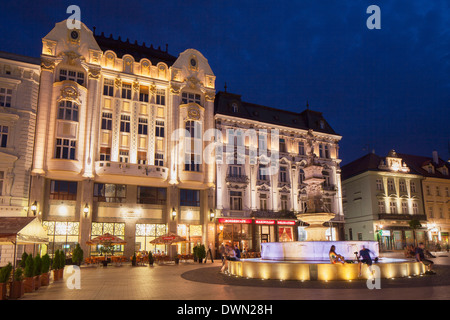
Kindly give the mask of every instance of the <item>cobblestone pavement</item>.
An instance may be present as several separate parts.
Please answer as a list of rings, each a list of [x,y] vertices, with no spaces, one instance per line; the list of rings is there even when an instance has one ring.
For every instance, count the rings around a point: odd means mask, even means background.
[[[182,263],[178,265],[156,265],[152,267],[145,266],[133,267],[129,265],[101,267],[80,267],[80,289],[69,289],[67,283],[71,276],[66,270],[64,280],[51,283],[49,287],[42,287],[33,293],[28,293],[20,300],[318,300],[325,299],[330,300],[365,299],[369,300],[414,299],[450,299],[450,258],[448,253],[442,253],[434,260],[436,267],[437,275],[419,277],[411,279],[382,280],[380,289],[369,290],[363,281],[332,283],[322,283],[314,281],[297,282],[299,281],[252,280],[230,277],[219,273],[220,263],[216,261],[214,264]]]

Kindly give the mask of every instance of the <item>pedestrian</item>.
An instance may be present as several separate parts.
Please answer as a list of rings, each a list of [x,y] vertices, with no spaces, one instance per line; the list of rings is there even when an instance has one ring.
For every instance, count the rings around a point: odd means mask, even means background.
[[[417,261],[425,265],[427,269],[426,274],[435,274],[435,272],[431,270],[434,263],[431,260],[425,259],[424,249],[425,247],[423,243],[421,242],[415,251],[415,256]]]
[[[231,251],[229,246],[227,243],[224,248],[224,252],[222,256],[223,257],[222,262],[222,267],[220,271],[222,273],[227,272],[225,272],[228,266],[228,262],[229,256]],[[233,251],[234,253],[234,250]]]
[[[223,264],[223,262],[225,257],[225,248],[223,244],[224,243],[222,243],[219,249],[219,253]]]
[[[363,246],[359,253],[360,258],[362,258],[363,259],[359,261],[359,278],[361,275],[361,267],[363,263],[367,265],[373,277],[373,271],[371,267],[373,263],[372,259],[370,255],[371,251]]]
[[[235,245],[235,249],[234,252],[235,250],[235,255],[238,261],[239,259],[240,261],[241,255],[241,253],[237,245]]]

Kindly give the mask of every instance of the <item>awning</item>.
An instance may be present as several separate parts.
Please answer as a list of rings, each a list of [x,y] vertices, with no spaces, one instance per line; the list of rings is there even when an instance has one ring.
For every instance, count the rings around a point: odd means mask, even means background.
[[[0,245],[23,244],[45,244],[49,242],[46,230],[43,227],[40,221],[35,217],[0,217]]]
[[[127,243],[124,240],[116,236],[112,235],[108,233],[106,233],[102,235],[94,238],[89,241],[85,242],[89,245],[101,245],[107,243],[111,244],[112,245],[124,245]]]

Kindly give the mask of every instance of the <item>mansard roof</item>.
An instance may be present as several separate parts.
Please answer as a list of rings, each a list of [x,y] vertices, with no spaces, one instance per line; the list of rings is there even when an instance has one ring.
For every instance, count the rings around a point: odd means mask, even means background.
[[[321,112],[319,112],[307,109],[300,113],[264,106],[242,101],[240,95],[220,91],[216,94],[215,105],[215,114],[219,114],[252,120],[264,123],[288,127],[298,129],[302,129],[307,130],[311,129],[315,131],[329,134],[338,135],[327,122],[324,118]],[[237,105],[237,110],[232,107],[235,102]]]
[[[129,39],[122,41],[119,36],[118,39],[114,39],[112,35],[106,37],[103,32],[99,35],[94,34],[94,38],[103,52],[110,50],[116,53],[118,58],[122,58],[126,54],[132,55],[137,63],[144,58],[149,59],[153,65],[157,65],[160,61],[166,63],[170,67],[176,60],[178,58],[168,53],[167,44],[165,50],[162,50],[159,46],[156,50],[151,44],[150,47],[146,46],[145,43],[139,45],[136,40],[133,44]]]
[[[40,58],[38,57],[32,57],[18,54],[2,51],[0,51],[0,58],[22,62],[40,66],[41,62]]]
[[[374,153],[368,153],[368,154],[345,165],[341,169],[341,176],[343,181],[351,177],[367,171],[381,171],[379,168],[380,162],[384,159]]]
[[[438,163],[435,163],[432,157],[428,157],[412,155],[404,154],[398,154],[408,166],[416,173],[425,177],[431,177],[445,179],[450,179],[450,175],[445,175],[441,173],[438,169],[446,166],[448,172],[450,172],[450,163],[446,162],[438,157]],[[429,165],[433,165],[435,169],[433,173],[428,172],[424,167]]]

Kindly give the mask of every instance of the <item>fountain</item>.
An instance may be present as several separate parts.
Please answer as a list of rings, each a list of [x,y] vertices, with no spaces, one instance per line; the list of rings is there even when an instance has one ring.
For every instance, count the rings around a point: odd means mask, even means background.
[[[359,276],[359,265],[355,260],[355,255],[364,247],[370,250],[375,257],[379,257],[379,247],[377,241],[326,241],[325,232],[327,228],[323,225],[334,218],[335,214],[325,211],[323,203],[323,183],[322,166],[318,163],[310,143],[310,151],[308,155],[308,160],[304,168],[307,199],[305,212],[298,214],[297,218],[307,224],[307,241],[261,243],[261,259],[243,259],[239,261],[230,261],[228,270],[230,274],[247,278],[289,280],[351,280],[371,277],[372,273],[366,264],[361,267],[362,277]],[[379,278],[391,278],[422,274],[426,271],[424,265],[412,260],[402,259],[392,259],[380,258],[376,265],[379,269]],[[329,250],[333,244],[336,248],[336,252],[344,257],[347,263],[331,264],[329,258]]]

